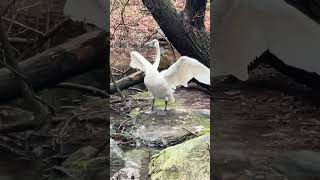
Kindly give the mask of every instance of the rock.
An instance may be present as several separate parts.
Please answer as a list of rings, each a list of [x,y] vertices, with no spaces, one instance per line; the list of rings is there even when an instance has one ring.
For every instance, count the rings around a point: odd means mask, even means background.
[[[181,144],[163,149],[160,153],[153,156],[149,165],[149,175],[151,180],[160,180],[158,179],[174,180],[178,179],[180,180],[189,179],[206,180],[210,179],[210,155],[209,151],[210,147],[210,136],[211,135],[208,134],[192,139]]]
[[[319,152],[307,151],[296,151],[294,152],[288,152],[274,158],[271,165],[274,169],[285,175],[288,179],[293,180],[311,180],[320,179],[320,154]]]
[[[85,147],[81,148],[80,149],[72,154],[62,163],[62,167],[56,167],[53,169],[55,173],[53,173],[49,179],[52,180],[71,180],[75,179],[82,180],[89,180],[93,179],[98,180],[105,180],[105,179],[109,173],[109,170],[106,166],[109,159],[107,156],[94,157],[94,155],[97,151],[97,149],[90,146]],[[59,172],[61,173],[56,173]]]
[[[132,179],[147,179],[148,172],[148,168],[143,168],[141,167],[146,167],[148,166],[150,157],[152,152],[147,149],[141,148],[142,149],[137,149],[127,150],[124,154],[125,166],[122,168],[117,172],[113,174],[111,179],[113,180]],[[112,168],[114,168],[113,165]]]

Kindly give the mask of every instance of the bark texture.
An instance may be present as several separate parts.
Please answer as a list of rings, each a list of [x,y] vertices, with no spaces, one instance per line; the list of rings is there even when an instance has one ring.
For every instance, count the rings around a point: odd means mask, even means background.
[[[20,63],[19,62],[19,67],[24,76],[28,78],[32,86],[37,89],[49,85],[53,85],[66,79],[69,77],[83,73],[97,66],[104,66],[108,57],[108,53],[106,45],[107,40],[105,32],[99,31],[87,33],[56,47],[49,49],[26,60]],[[19,82],[9,70],[2,68],[0,71],[0,100],[7,100],[21,95]]]
[[[181,13],[177,12],[170,0],[143,0],[144,5],[146,6],[151,13],[158,24],[169,40],[178,51],[183,55],[189,56],[198,60],[202,63],[209,67],[210,65],[210,55],[209,57],[210,41],[209,34],[204,29],[204,14],[206,6],[206,0],[187,0],[185,8]]]

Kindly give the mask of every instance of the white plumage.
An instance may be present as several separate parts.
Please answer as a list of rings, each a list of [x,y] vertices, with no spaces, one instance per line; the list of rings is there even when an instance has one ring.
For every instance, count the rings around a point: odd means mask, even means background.
[[[107,1],[105,0],[67,0],[64,7],[64,13],[65,15],[70,17],[72,20],[77,21],[81,21],[93,24],[100,28],[104,30],[108,30],[107,27],[107,21],[109,20],[108,16],[107,5]]]
[[[173,93],[175,88],[180,85],[187,86],[188,81],[194,78],[200,82],[206,84],[210,85],[210,70],[205,66],[195,59],[185,56],[180,57],[175,63],[171,65],[168,69],[161,72],[158,71],[158,67],[160,62],[160,49],[158,40],[153,40],[147,44],[156,46],[156,52],[157,50],[155,63],[153,65],[142,56],[142,55],[135,51],[131,52],[131,61],[130,66],[138,69],[145,72],[144,82],[147,88],[153,97],[163,99],[166,101],[165,111],[167,105],[167,101],[174,101]]]
[[[242,80],[248,80],[247,66],[257,57],[267,50],[274,54],[286,64],[298,68],[303,69],[309,72],[314,72],[320,75],[320,51],[319,47],[320,39],[320,26],[314,21],[292,6],[288,4],[283,0],[213,0],[213,11],[214,15],[213,24],[214,32],[213,45],[215,53],[213,62],[214,76],[231,74]]]

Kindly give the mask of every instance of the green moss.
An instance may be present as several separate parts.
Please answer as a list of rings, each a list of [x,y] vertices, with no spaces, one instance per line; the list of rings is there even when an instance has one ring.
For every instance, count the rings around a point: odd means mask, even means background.
[[[210,128],[206,128],[204,129],[198,133],[197,134],[198,136],[207,135],[205,134],[210,134]]]
[[[210,156],[208,147],[210,142],[209,135],[204,135],[185,142],[181,144],[167,148],[163,150],[158,154],[153,156],[149,165],[149,173],[151,180],[162,179],[172,180],[181,179],[198,179],[200,180],[209,179],[210,171]]]
[[[190,117],[193,121],[194,122],[196,123],[194,124],[198,124],[204,126],[205,129],[209,129],[210,132],[210,119],[206,117],[199,115],[195,114],[191,114],[191,117]]]
[[[88,146],[80,149],[72,154],[63,162],[63,166],[67,167],[78,168],[82,168],[86,166],[86,161],[96,153],[97,149],[92,147],[93,146]]]
[[[154,107],[160,108],[164,108],[165,106],[165,100],[160,99],[156,99],[154,105]],[[177,106],[176,105],[176,103],[174,102],[168,102],[167,107],[170,108]]]
[[[135,118],[141,115],[141,113],[140,108],[136,108],[132,110],[129,115],[134,118]]]
[[[139,92],[134,95],[133,94],[133,99],[138,100],[144,100],[151,99],[152,98],[149,92],[147,91],[142,91],[144,92]]]

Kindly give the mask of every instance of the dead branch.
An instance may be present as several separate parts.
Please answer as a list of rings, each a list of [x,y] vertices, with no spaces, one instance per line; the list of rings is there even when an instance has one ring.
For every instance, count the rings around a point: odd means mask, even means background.
[[[10,37],[8,38],[9,42],[14,43],[19,43],[32,44],[36,42],[34,39],[19,38],[17,37]]]
[[[32,97],[46,106],[47,106],[47,107],[54,116],[55,112],[55,109],[53,107],[43,100],[38,96],[36,94],[32,88],[32,86],[28,79],[22,74],[17,71],[10,66],[5,63],[4,64],[1,60],[0,63],[0,64],[7,68],[8,69],[13,73],[24,81],[30,89],[30,90]]]
[[[82,90],[87,91],[100,96],[105,97],[109,97],[108,93],[106,91],[99,89],[95,87],[84,85],[77,84],[68,82],[61,82],[63,83],[59,83],[56,87],[63,88],[68,88]]]
[[[31,121],[25,121],[14,124],[2,125],[0,127],[0,133],[12,133],[23,132],[28,130],[32,130],[40,128],[40,127],[45,123],[40,121],[40,122],[33,120]]]
[[[64,19],[63,21],[59,23],[55,26],[49,31],[47,32],[41,37],[39,39],[30,49],[25,51],[20,58],[23,59],[24,59],[31,55],[30,54],[38,49],[44,45],[51,37],[55,36],[57,32],[67,24],[71,22],[71,20],[69,19]]]
[[[18,72],[16,73],[15,74],[15,78],[18,82],[21,89],[22,95],[26,98],[27,102],[31,103],[32,111],[37,114],[41,121],[46,119],[44,118],[48,116],[48,112],[46,108],[44,108],[39,100],[33,97],[36,97],[31,86],[27,83],[29,81],[27,81],[17,74],[23,74],[20,72],[22,72],[16,60],[14,59],[12,47],[8,40],[8,37],[6,32],[4,29],[3,22],[1,18],[0,20],[0,40],[2,43],[2,48],[4,49],[7,67],[12,67],[10,68],[12,72]]]
[[[142,71],[138,71],[138,72],[132,74],[117,81],[116,82],[115,84],[118,86],[116,87],[113,83],[110,84],[110,88],[109,93],[112,94],[118,92],[117,87],[120,91],[124,89],[126,89],[139,83],[143,82],[144,74]]]
[[[28,26],[17,21],[4,17],[2,17],[2,19],[12,23],[20,26],[24,28],[32,31],[42,36],[46,35],[42,32],[34,28]]]
[[[72,76],[86,72],[105,63],[105,60],[108,56],[105,43],[107,40],[104,32],[100,31],[96,31],[84,34],[65,43],[53,48],[47,50],[19,63],[19,66],[24,74],[29,80],[32,86],[36,89],[40,89],[46,86],[56,84]],[[13,77],[11,72],[4,68],[0,70],[0,92],[0,100],[6,100],[20,96],[18,81]]]
[[[113,85],[117,91],[120,95],[122,101],[126,100],[125,99],[125,97],[122,93],[118,86],[116,81],[115,81],[112,73],[111,71],[111,75],[109,76],[111,76],[111,80]]]
[[[7,5],[5,9],[2,13],[1,16],[2,16],[6,15],[8,11],[10,8],[10,6],[11,8],[14,3],[15,5],[16,0],[11,0],[8,5]]]

